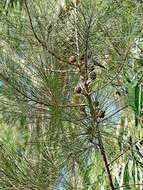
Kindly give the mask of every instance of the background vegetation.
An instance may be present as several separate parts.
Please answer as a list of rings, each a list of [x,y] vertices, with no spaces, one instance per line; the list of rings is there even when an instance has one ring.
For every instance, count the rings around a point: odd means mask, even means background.
[[[119,0],[81,0],[61,0],[57,1],[51,0],[1,0],[0,5],[0,190],[106,190],[110,189],[143,190],[143,73],[143,1]]]

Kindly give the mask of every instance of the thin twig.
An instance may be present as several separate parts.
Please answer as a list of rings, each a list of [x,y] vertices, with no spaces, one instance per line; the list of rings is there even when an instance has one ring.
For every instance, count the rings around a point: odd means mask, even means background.
[[[9,79],[5,77],[0,73],[0,75],[4,81],[5,81],[11,86],[19,93],[23,96],[30,101],[35,102],[37,104],[43,105],[47,107],[54,107],[55,105],[42,102],[38,100],[34,99],[33,98],[28,96],[23,92],[15,86],[10,83]],[[56,105],[59,107],[63,108],[72,107],[70,108],[74,107],[72,108],[76,107],[79,107],[86,106],[86,104],[68,104],[70,105],[66,104],[68,105]]]
[[[67,62],[64,60],[51,50],[50,50],[44,42],[40,39],[35,31],[32,20],[28,6],[27,1],[28,0],[25,0],[25,5],[29,19],[32,31],[35,37],[40,44],[45,48],[46,48],[49,53],[57,59],[62,62]]]
[[[120,154],[115,158],[107,165],[110,165],[114,163],[112,162],[115,162],[117,160],[127,152],[131,149],[131,147],[127,147],[129,148],[124,149],[122,153]],[[136,143],[136,142],[132,144],[133,145],[137,144]]]
[[[104,118],[101,122],[102,122],[110,118],[118,113],[128,107],[128,105],[125,105],[125,106],[119,109],[115,112],[109,116]]]

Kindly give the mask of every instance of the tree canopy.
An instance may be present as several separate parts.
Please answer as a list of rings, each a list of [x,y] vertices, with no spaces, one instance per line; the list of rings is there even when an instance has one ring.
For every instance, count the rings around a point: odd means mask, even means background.
[[[9,1],[5,0],[0,3],[0,119],[1,123],[0,128],[2,132],[0,136],[0,189],[9,190],[104,190],[112,189],[141,190],[143,185],[143,80],[143,1],[119,0],[62,0],[40,0],[13,0]]]

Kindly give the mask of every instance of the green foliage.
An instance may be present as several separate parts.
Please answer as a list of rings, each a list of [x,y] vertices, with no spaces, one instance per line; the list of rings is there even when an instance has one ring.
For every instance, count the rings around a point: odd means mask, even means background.
[[[127,164],[126,168],[125,166],[124,177],[124,182],[126,186],[125,189],[129,189],[130,190],[131,189],[129,184],[130,182],[129,175],[128,166],[127,168],[128,164]]]
[[[11,128],[2,127],[1,143],[0,164],[0,188],[7,190],[29,190],[60,189],[60,185],[67,190],[96,190],[121,188],[122,186],[126,189],[139,189],[143,182],[141,170],[142,166],[141,158],[142,154],[141,145],[137,146],[142,137],[143,98],[141,58],[142,52],[135,52],[138,46],[137,42],[142,36],[143,5],[138,1],[116,1],[86,0],[80,1],[75,4],[71,1],[61,4],[52,0],[48,1],[42,0],[28,1],[7,1],[0,5],[0,36],[0,79],[3,83],[0,96],[0,111],[1,120]],[[92,81],[89,65],[93,65],[96,76]],[[82,89],[77,95],[77,87]],[[22,11],[18,8],[21,3]],[[135,121],[132,115],[134,111]]]

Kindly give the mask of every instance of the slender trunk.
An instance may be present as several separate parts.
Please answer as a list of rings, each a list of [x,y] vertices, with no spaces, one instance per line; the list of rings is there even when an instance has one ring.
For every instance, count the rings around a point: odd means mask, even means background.
[[[115,190],[115,188],[113,182],[112,177],[109,166],[106,154],[103,143],[100,131],[97,126],[98,134],[98,138],[100,151],[103,159],[106,170],[108,177],[111,189],[114,190]]]
[[[115,188],[113,182],[112,177],[109,166],[106,154],[103,143],[102,138],[99,127],[96,123],[97,123],[97,118],[94,116],[97,114],[93,113],[97,110],[94,110],[92,103],[92,101],[90,95],[88,95],[87,98],[90,110],[91,116],[92,114],[93,122],[93,127],[95,127],[98,134],[98,138],[100,151],[103,159],[106,170],[108,177],[110,185],[111,190],[115,190]],[[87,90],[88,92],[88,89]]]

